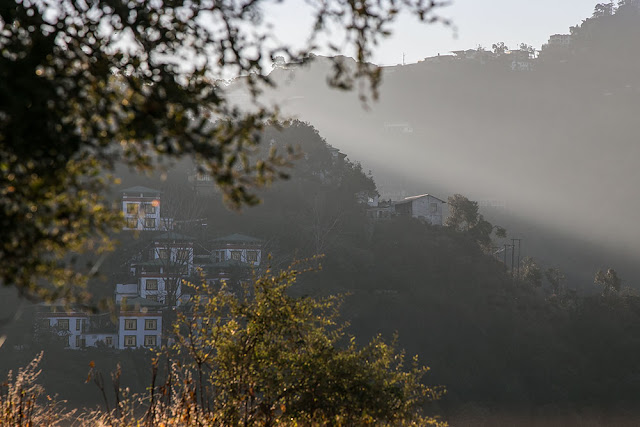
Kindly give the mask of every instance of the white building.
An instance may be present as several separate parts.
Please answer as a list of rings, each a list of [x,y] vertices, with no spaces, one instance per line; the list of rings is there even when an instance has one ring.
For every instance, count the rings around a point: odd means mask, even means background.
[[[394,202],[395,214],[401,216],[408,216],[426,221],[433,225],[443,225],[443,214],[442,205],[446,203],[446,202],[434,196],[427,194],[422,195],[407,197],[402,200]]]
[[[59,335],[62,340],[66,342],[65,348],[77,350],[81,348],[102,346],[114,348],[117,344],[117,331],[114,325],[110,322],[108,316],[105,321],[97,316],[91,316],[84,312],[72,310],[68,310],[61,306],[53,305],[54,306],[43,305],[44,309],[40,312],[39,317],[40,326],[43,333],[51,333]]]
[[[570,34],[553,34],[555,35],[551,35],[548,41],[548,46],[569,46],[571,43],[572,39],[572,35]]]
[[[161,191],[141,186],[134,186],[126,189],[122,191],[122,209],[125,218],[125,222],[124,230],[158,230],[162,228],[160,213],[160,201]]]
[[[263,240],[240,234],[234,234],[212,240],[212,256],[214,263],[219,263],[227,261],[235,261],[250,266],[257,267],[261,264]]]
[[[161,304],[157,302],[138,297],[133,298],[128,298],[121,301],[118,317],[118,331],[119,329],[118,346],[119,349],[129,349],[142,347],[149,348],[155,348],[161,346],[162,330],[162,317]]]
[[[66,347],[72,349],[78,349],[86,346],[86,341],[84,335],[87,329],[89,316],[85,313],[73,311],[57,311],[57,307],[52,307],[52,311],[43,314],[40,320],[42,328],[51,328],[51,333],[56,333],[62,337],[66,336],[68,341]]]

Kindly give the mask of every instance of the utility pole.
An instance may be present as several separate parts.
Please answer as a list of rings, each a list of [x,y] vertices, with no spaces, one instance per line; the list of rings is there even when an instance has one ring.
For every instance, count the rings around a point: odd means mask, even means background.
[[[507,261],[507,254],[508,248],[511,248],[511,275],[513,279],[514,277],[514,270],[513,272],[514,266],[514,245],[504,244],[504,262],[505,266],[508,266]]]
[[[404,67],[405,63],[405,54],[403,51],[402,56],[402,64]]]
[[[513,250],[515,251],[515,243],[517,240],[518,244],[517,265],[517,277],[520,277],[520,261],[521,239],[511,238]],[[513,270],[514,255],[512,252],[512,268]]]
[[[507,264],[507,246],[509,245],[505,244],[504,245],[504,254],[503,252],[504,258],[504,263],[506,267]]]

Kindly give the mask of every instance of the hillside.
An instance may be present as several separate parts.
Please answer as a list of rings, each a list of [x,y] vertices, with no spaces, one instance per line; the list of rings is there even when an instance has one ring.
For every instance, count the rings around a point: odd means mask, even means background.
[[[565,50],[546,49],[534,63],[531,71],[514,71],[503,61],[441,60],[384,68],[379,100],[364,109],[354,94],[323,89],[329,63],[320,56],[307,68],[275,68],[271,76],[280,84],[276,91],[266,93],[265,99],[282,103],[284,112],[309,121],[339,149],[362,162],[364,170],[372,170],[383,197],[427,192],[448,195],[459,192],[483,203],[497,202],[502,208],[485,211],[494,221],[506,224],[514,237],[524,238],[526,253],[550,263],[558,262],[567,270],[575,286],[589,292],[590,275],[599,268],[614,264],[631,286],[640,279],[637,260],[639,232],[635,224],[639,205],[632,196],[639,177],[635,162],[638,149],[637,113],[640,103],[638,27],[640,19],[636,10],[620,10],[615,15],[590,18],[574,29],[573,45]]]

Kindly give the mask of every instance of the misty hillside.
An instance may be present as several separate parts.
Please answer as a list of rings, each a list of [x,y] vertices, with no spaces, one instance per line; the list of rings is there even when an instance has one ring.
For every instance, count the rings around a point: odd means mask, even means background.
[[[484,205],[495,206],[484,211],[491,219],[507,227],[513,237],[523,238],[525,254],[565,266],[576,286],[589,288],[595,270],[611,265],[617,267],[630,286],[640,280],[640,271],[635,267],[640,238],[635,222],[640,206],[632,195],[640,176],[636,165],[639,131],[637,122],[640,99],[640,45],[640,18],[636,10],[620,9],[615,15],[590,18],[573,29],[572,45],[564,49],[543,49],[529,71],[513,71],[510,60],[495,56],[485,61],[456,58],[429,58],[416,64],[384,68],[379,100],[364,108],[355,94],[325,90],[326,75],[330,72],[329,62],[320,56],[307,68],[286,67],[274,69],[270,76],[280,85],[266,97],[283,104],[283,111],[313,124],[333,145],[362,162],[364,170],[372,170],[382,195],[391,197],[428,192],[443,197],[460,192]]]

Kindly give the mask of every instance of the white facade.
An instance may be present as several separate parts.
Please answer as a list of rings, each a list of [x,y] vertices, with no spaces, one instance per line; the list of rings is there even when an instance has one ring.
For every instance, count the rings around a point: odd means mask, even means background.
[[[126,189],[122,191],[122,209],[125,219],[125,223],[124,230],[158,230],[162,228],[160,213],[160,191],[141,186],[137,186]]]
[[[47,324],[61,336],[68,335],[68,345],[65,347],[72,349],[78,349],[86,346],[86,342],[84,335],[88,325],[88,314],[72,312],[70,313],[48,313],[42,317],[43,326],[47,326]]]
[[[249,266],[258,267],[261,263],[262,249],[262,240],[239,234],[234,234],[213,241],[212,252],[212,258],[215,263],[219,263],[228,261],[241,263]]]
[[[414,218],[421,219],[426,221],[433,225],[437,225],[441,226],[443,223],[443,212],[442,205],[446,203],[442,200],[434,196],[427,194],[423,195],[408,197],[400,201],[395,202],[395,212],[399,215],[410,216]]]
[[[192,243],[165,243],[157,242],[156,245],[151,252],[152,259],[164,261],[164,266],[167,270],[172,268],[182,270],[185,275],[191,274],[193,268],[194,252]]]
[[[232,248],[218,249],[213,251],[213,257],[216,262],[233,261],[258,267],[261,262],[261,250],[251,248],[251,249],[239,247],[230,247]]]
[[[572,38],[571,34],[553,34],[555,35],[551,35],[548,41],[548,45],[551,46],[567,46],[571,44]]]
[[[119,349],[130,349],[142,347],[155,348],[161,346],[162,326],[162,317],[160,311],[151,311],[145,312],[142,310],[121,311],[119,316],[118,331],[119,329],[118,346]]]
[[[145,276],[140,278],[139,291],[140,297],[153,301],[165,304],[167,295],[166,276]],[[181,297],[181,288],[182,278],[168,278],[171,280],[177,280],[176,301]]]
[[[100,333],[87,333],[84,335],[86,342],[86,347],[100,347],[102,346],[110,348],[115,348],[118,343],[118,333],[110,333],[102,332]]]

